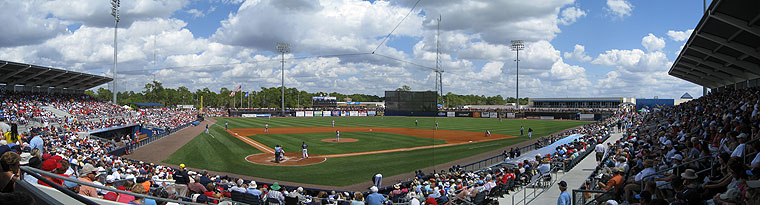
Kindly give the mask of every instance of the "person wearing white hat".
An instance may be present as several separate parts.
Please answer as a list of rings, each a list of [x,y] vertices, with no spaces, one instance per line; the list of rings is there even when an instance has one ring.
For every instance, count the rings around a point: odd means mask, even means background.
[[[251,181],[248,186],[246,193],[249,194],[256,196],[259,196],[263,193],[258,189],[257,188],[257,183],[255,181]]]
[[[377,186],[374,186],[370,187],[370,194],[366,197],[365,201],[367,205],[380,205],[384,203],[384,202],[388,200],[382,195],[378,193],[379,190]]]

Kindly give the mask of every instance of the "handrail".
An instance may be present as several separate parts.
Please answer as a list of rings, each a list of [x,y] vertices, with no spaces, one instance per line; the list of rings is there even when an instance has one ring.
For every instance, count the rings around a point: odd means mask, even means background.
[[[51,181],[44,177],[39,176],[41,175],[71,182],[96,188],[103,190],[107,190],[116,193],[129,195],[161,201],[171,202],[183,204],[191,204],[202,205],[199,203],[195,203],[182,201],[163,198],[147,195],[124,191],[109,187],[107,187],[88,182],[85,182],[57,175],[41,170],[32,167],[22,166],[19,168],[26,173],[30,174],[36,178],[41,180],[45,183],[52,186],[57,189],[59,188],[64,189],[68,191],[68,192],[62,191],[73,198],[74,198],[81,202],[84,200],[90,201],[82,196],[72,192]],[[75,196],[70,195],[69,192]],[[97,204],[93,202],[92,204]]]
[[[576,193],[582,193],[580,194],[587,193],[591,193],[608,194],[613,192],[611,191],[592,190],[574,189],[572,191],[572,196],[574,199],[572,200],[572,204],[574,205],[578,205],[578,200],[575,200]],[[589,204],[585,201],[587,201],[585,197],[580,197],[581,201],[580,201],[582,205],[584,205]],[[596,197],[594,198],[588,201],[594,202],[592,201],[594,201],[599,197]]]
[[[61,192],[62,192],[68,196],[73,198],[82,203],[92,205],[96,205],[98,204],[92,201],[93,200],[88,199],[83,196],[76,193],[55,183],[44,177],[43,177],[36,173],[25,170],[28,167],[21,166],[21,170],[25,171],[25,173],[29,174],[38,180],[39,180],[48,185]],[[55,176],[59,177],[59,179],[64,178],[57,175]]]

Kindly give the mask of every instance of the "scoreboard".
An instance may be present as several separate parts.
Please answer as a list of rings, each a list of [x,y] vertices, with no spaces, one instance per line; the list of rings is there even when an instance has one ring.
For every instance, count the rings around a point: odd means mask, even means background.
[[[433,112],[437,111],[437,93],[433,91],[385,91],[386,110],[399,111],[408,111],[429,112]]]
[[[330,97],[314,96],[316,97],[312,97],[312,106],[315,107],[337,107],[337,98],[335,97]]]

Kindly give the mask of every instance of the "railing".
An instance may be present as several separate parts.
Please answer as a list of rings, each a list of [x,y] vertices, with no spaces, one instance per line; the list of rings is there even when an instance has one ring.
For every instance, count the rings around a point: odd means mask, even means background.
[[[600,204],[604,201],[599,201],[614,193],[611,191],[589,190],[575,189],[572,192],[573,201],[572,199],[572,205],[585,205],[595,204]],[[601,195],[590,198],[586,198],[585,195],[588,194],[599,194]]]
[[[537,179],[533,180],[527,185],[523,186],[513,193],[511,194],[512,198],[512,205],[517,205],[521,204],[526,205],[530,203],[547,190],[559,179],[557,171],[558,171],[555,167],[551,171],[545,174],[538,174]],[[521,191],[523,194],[523,198],[515,203],[515,196],[518,196]],[[548,176],[552,179],[549,181],[544,181],[545,176]],[[530,194],[527,189],[532,189]]]
[[[589,144],[588,148],[586,149],[584,153],[581,154],[577,157],[572,160],[571,161],[564,164],[564,170],[565,172],[569,171],[581,161],[588,155],[592,152],[594,152],[593,146],[594,146],[600,143],[596,142],[596,140],[594,144]],[[609,139],[610,135],[608,134],[602,138],[601,143],[602,143],[608,139]]]
[[[469,171],[482,170],[486,168],[494,167],[493,166],[502,162],[508,158],[505,154],[500,154],[495,156],[494,156],[465,165],[461,166],[462,169],[466,171],[469,170]],[[516,149],[522,153],[524,153],[546,146],[539,143],[535,143],[521,147],[519,147]],[[549,137],[548,141],[557,141],[550,138]]]
[[[22,174],[28,174],[41,181],[51,186],[57,190],[69,196],[82,203],[87,204],[98,204],[87,198],[57,184],[53,182],[46,178],[47,177],[55,178],[57,179],[75,183],[79,185],[87,186],[120,194],[132,195],[132,196],[151,199],[155,200],[158,202],[170,202],[182,204],[200,204],[186,201],[182,201],[164,198],[124,191],[113,188],[95,184],[57,175],[44,171],[34,168],[25,166],[21,166],[20,169],[22,172]],[[41,175],[47,176],[43,178]],[[214,197],[209,199],[215,199]]]

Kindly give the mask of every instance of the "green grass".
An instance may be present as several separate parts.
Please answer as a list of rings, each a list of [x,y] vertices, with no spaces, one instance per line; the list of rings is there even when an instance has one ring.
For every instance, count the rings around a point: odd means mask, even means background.
[[[589,123],[580,121],[509,120],[500,121],[496,119],[470,118],[353,117],[317,117],[313,118],[274,118],[270,120],[266,118],[217,118],[217,125],[210,128],[213,138],[203,132],[164,161],[171,164],[185,163],[188,167],[227,172],[270,179],[321,185],[344,186],[367,181],[376,173],[381,173],[386,176],[392,176],[490,151],[527,140],[527,131],[529,127],[534,129],[534,137],[544,136],[565,129]],[[262,127],[268,122],[270,127],[331,127],[331,120],[336,120],[336,127],[388,127],[434,129],[434,120],[438,120],[440,129],[482,132],[487,129],[495,133],[519,136],[519,129],[521,125],[525,126],[526,136],[508,139],[429,149],[348,157],[332,158],[320,164],[295,167],[283,167],[252,164],[244,160],[245,156],[261,152],[223,131],[225,121],[229,123],[229,128],[251,128]],[[325,138],[335,138],[333,133],[296,134],[273,134],[269,136],[253,136],[252,138],[269,146],[276,144],[284,145],[287,152],[298,152],[302,140],[309,140],[310,154],[327,154],[397,148],[413,146],[405,141],[422,140],[425,146],[435,142],[429,139],[386,133],[377,133],[351,132],[351,138],[367,138],[358,142],[326,145],[318,140]],[[419,126],[414,126],[414,119],[419,120]],[[381,138],[397,138],[394,140],[385,140]],[[371,140],[381,140],[383,144]]]
[[[445,144],[445,140],[424,138],[397,134],[377,132],[341,132],[341,138],[354,138],[360,140],[357,142],[343,143],[323,142],[322,139],[335,139],[335,133],[319,133],[297,134],[272,134],[248,136],[250,138],[264,144],[269,147],[273,147],[278,144],[282,146],[286,152],[293,152],[297,153],[301,151],[301,145],[304,141],[308,144],[309,154],[314,155],[321,155],[362,152],[402,148],[415,147],[436,144]]]

